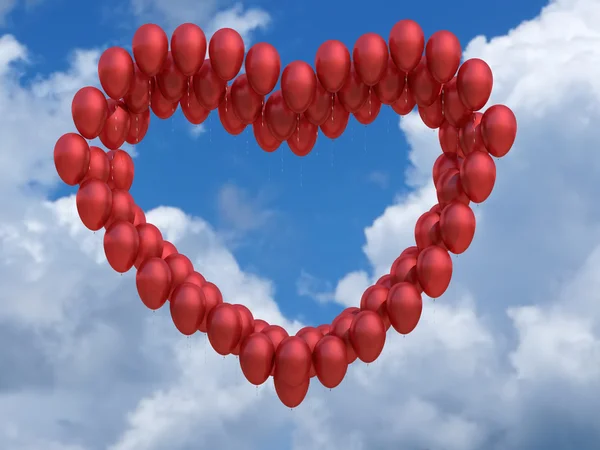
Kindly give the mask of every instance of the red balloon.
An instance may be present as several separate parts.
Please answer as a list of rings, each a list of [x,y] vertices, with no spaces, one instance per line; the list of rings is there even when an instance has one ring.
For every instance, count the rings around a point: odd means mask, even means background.
[[[452,274],[452,261],[447,251],[438,246],[433,245],[423,250],[419,255],[417,262],[417,273],[420,284],[427,295],[432,298],[437,298],[441,296],[449,286]]]
[[[465,156],[474,151],[480,151],[487,152],[483,140],[480,123],[483,116],[480,112],[474,112],[469,120],[459,131],[460,146]]]
[[[207,282],[201,286],[205,297],[205,315],[204,319],[197,329],[202,332],[207,332],[208,325],[207,324],[207,319],[210,312],[218,305],[223,303],[223,298],[221,293],[218,287],[214,284],[210,282]]]
[[[285,102],[281,91],[277,90],[270,95],[265,105],[264,116],[266,122],[273,137],[281,141],[287,141],[293,134],[297,124],[297,117],[295,113],[288,108]]]
[[[201,105],[196,96],[194,92],[189,90],[184,95],[180,101],[181,109],[186,119],[191,123],[195,125],[201,124],[205,121],[211,111]]]
[[[148,131],[150,119],[150,112],[148,109],[142,113],[138,114],[134,114],[130,112],[130,125],[128,133],[127,132],[126,142],[133,145],[137,144],[142,141]]]
[[[300,385],[293,387],[288,385],[281,380],[275,377],[274,380],[274,386],[278,397],[284,405],[290,408],[294,408],[301,404],[305,397],[309,389],[310,379],[306,378]]]
[[[163,95],[158,87],[154,86],[151,93],[151,108],[154,114],[159,118],[165,120],[169,118],[173,115],[177,108],[178,102],[172,102],[166,99]]]
[[[169,267],[163,259],[154,257],[147,260],[139,267],[136,276],[136,285],[139,296],[145,306],[152,310],[156,310],[163,306],[166,301],[170,291],[171,281],[171,273]]]
[[[387,308],[389,317],[392,325],[397,332],[404,335],[412,332],[417,325],[420,319],[422,311],[422,300],[421,295],[412,283],[403,282],[397,284],[390,290],[387,301]]]
[[[72,101],[72,115],[74,123],[79,133],[87,139],[93,139],[98,137],[103,127],[108,115],[108,107],[106,99],[101,91],[97,88],[88,86],[80,89],[75,95]]]
[[[389,289],[384,286],[375,284],[366,289],[361,297],[360,308],[363,311],[372,311],[378,313],[384,324],[386,330],[390,328],[390,323],[386,309],[386,301]]]
[[[449,169],[458,169],[459,167],[458,157],[454,154],[450,153],[442,153],[436,160],[433,166],[432,177],[433,175],[433,180],[436,185],[441,175]]]
[[[354,350],[350,341],[349,334],[349,330],[351,325],[354,318],[354,314],[346,314],[339,317],[334,326],[332,323],[332,329],[331,334],[336,336],[343,340],[346,345],[347,355],[347,363],[350,364],[356,360],[357,356]]]
[[[262,42],[253,45],[247,53],[245,61],[245,71],[250,85],[254,91],[260,95],[264,96],[270,93],[276,85],[279,78],[281,67],[280,57],[277,50],[270,44]]]
[[[135,33],[132,42],[132,50],[136,63],[143,73],[150,77],[156,76],[161,69],[167,57],[169,44],[167,36],[163,30],[158,25],[152,24],[146,24],[139,27]]]
[[[442,88],[441,84],[434,79],[427,68],[427,62],[424,55],[420,63],[408,75],[408,84],[410,91],[414,97],[417,105],[422,106],[430,106],[438,97]]]
[[[318,379],[324,387],[332,389],[338,386],[342,381],[346,374],[348,366],[346,346],[345,342],[337,336],[329,335],[323,337],[316,345],[313,352],[313,362]]]
[[[360,310],[359,308],[355,307],[348,307],[343,310],[339,315],[335,317],[330,326],[332,332],[341,318],[348,315],[353,315],[357,314]]]
[[[230,90],[231,102],[234,112],[243,124],[251,124],[260,117],[264,100],[264,97],[256,93],[249,84],[246,74],[240,74],[235,80],[232,85]]]
[[[308,346],[310,350],[311,354],[319,341],[323,338],[323,334],[317,328],[311,327],[304,327],[295,334],[304,340]],[[312,356],[311,359],[311,366],[309,374],[310,379],[316,375],[314,364],[312,362]]]
[[[111,189],[119,189],[127,191],[131,188],[134,177],[134,164],[130,155],[126,152],[120,149],[111,152],[107,155],[109,160],[110,168],[109,182],[108,183]]]
[[[183,283],[187,276],[193,272],[194,270],[192,262],[185,255],[178,253],[174,253],[165,258],[165,261],[168,265],[170,269],[172,276],[172,282],[171,289],[172,291],[178,287],[182,283]]]
[[[294,154],[301,157],[309,154],[312,150],[316,142],[318,133],[318,127],[307,120],[303,114],[299,119],[299,123],[294,133],[287,141],[289,147]]]
[[[205,313],[204,296],[202,289],[191,283],[182,283],[174,290],[171,296],[170,307],[171,318],[174,324],[180,333],[189,336],[194,334],[197,330],[199,325],[202,321]]]
[[[480,203],[486,200],[492,192],[495,183],[496,175],[496,167],[494,162],[488,153],[480,151],[476,151],[468,154],[461,166],[460,173],[461,184],[466,194],[470,200],[476,203]]]
[[[199,102],[203,106],[207,109],[212,110],[216,109],[225,97],[227,83],[216,75],[212,67],[210,60],[206,59],[199,71],[194,77],[193,82],[194,91]]]
[[[301,61],[294,61],[287,65],[282,74],[281,81],[281,91],[285,102],[289,109],[298,114],[304,113],[310,106],[316,94],[317,83],[317,79],[311,66],[305,62]]]
[[[212,67],[215,72],[222,80],[229,81],[233,79],[240,72],[244,58],[245,49],[243,40],[238,32],[230,28],[222,28],[215,32],[212,37],[209,44],[209,56],[212,63]]]
[[[73,133],[67,133],[60,137],[54,147],[54,161],[57,172],[62,181],[68,185],[73,186],[78,184],[85,178],[90,166],[90,149],[86,141],[80,135]]]
[[[413,256],[416,258],[418,255],[420,251],[417,246],[410,246],[412,247],[408,247],[404,250],[402,252],[399,256],[399,258],[403,256]],[[395,260],[398,261],[398,260],[399,259]]]
[[[382,78],[374,87],[375,92],[379,99],[383,104],[390,105],[394,104],[401,96],[405,88],[406,75],[404,72],[400,72],[391,57],[388,61],[387,69]]]
[[[318,48],[315,60],[316,73],[319,81],[326,90],[331,93],[336,93],[341,89],[350,71],[351,61],[349,51],[343,43],[337,40],[327,40]]]
[[[273,369],[275,351],[271,340],[265,335],[259,332],[253,332],[243,343],[241,347],[239,356],[241,369],[244,375],[249,382],[257,386],[263,384],[268,378]]]
[[[496,157],[503,157],[509,152],[515,140],[517,131],[517,122],[514,113],[507,107],[503,105],[495,105],[486,110],[481,121],[481,131],[484,143],[490,154]]]
[[[126,95],[132,82],[134,74],[133,61],[131,57],[127,51],[120,47],[110,47],[102,53],[98,63],[98,72],[100,84],[108,96],[115,100],[119,100]]]
[[[386,42],[382,37],[375,33],[366,33],[359,37],[355,44],[353,51],[353,58],[357,73],[362,81],[368,86],[375,86],[385,75],[388,63],[389,54]]]
[[[367,364],[373,362],[378,358],[382,351],[386,340],[386,329],[382,319],[376,312],[370,311],[362,311],[354,317],[349,332],[349,337],[353,347],[359,359]]]
[[[399,99],[391,105],[393,110],[400,115],[406,115],[410,113],[414,109],[416,102],[412,94],[408,88],[407,83],[408,83],[406,80],[404,90]]]
[[[146,224],[146,217],[144,212],[141,207],[136,204],[135,206],[134,204],[134,220],[133,225],[136,227],[141,224]]]
[[[353,113],[357,111],[366,103],[369,98],[370,91],[368,86],[364,84],[358,75],[353,64],[344,84],[337,95],[340,101],[344,107],[349,113]]]
[[[444,207],[449,203],[455,200],[463,203],[467,205],[469,204],[469,199],[464,191],[461,180],[459,170],[455,169],[449,169],[440,176],[437,185],[437,196],[441,206]]]
[[[396,66],[401,70],[405,72],[409,72],[415,68],[418,64],[424,51],[425,43],[424,34],[422,28],[415,22],[408,19],[399,21],[395,24],[390,33],[388,41],[390,54]]]
[[[76,196],[76,203],[78,214],[83,224],[89,229],[93,231],[97,231],[103,227],[107,221],[112,211],[112,193],[109,187],[103,181],[92,179],[81,184]]]
[[[175,64],[171,52],[168,52],[167,57],[160,71],[156,76],[156,83],[164,98],[171,103],[175,103],[179,101],[185,92],[187,79],[179,70]]]
[[[472,111],[467,108],[462,102],[459,97],[455,77],[451,81],[444,85],[443,91],[444,101],[444,116],[447,122],[453,126],[460,128],[466,124],[472,115]]]
[[[317,85],[314,98],[310,106],[305,112],[306,118],[312,123],[318,126],[322,125],[328,118],[331,110],[333,99],[333,95],[326,91],[319,81]]]
[[[266,327],[270,325],[265,321],[261,319],[255,319],[254,324],[254,331],[255,333],[259,333],[266,328]]]
[[[254,331],[254,318],[252,314],[248,308],[243,305],[233,304],[234,308],[238,311],[241,321],[241,334],[239,342],[235,349],[231,353],[235,355],[240,355],[240,349],[241,345],[247,337],[251,335]]]
[[[241,121],[235,113],[232,105],[230,88],[228,85],[225,97],[218,108],[218,115],[224,129],[231,135],[238,135],[242,133],[246,127],[245,123]]]
[[[195,271],[191,273],[185,278],[184,283],[191,283],[201,288],[203,287],[206,282],[206,280],[203,275],[202,275],[198,272]]]
[[[454,34],[446,30],[442,30],[435,33],[430,37],[426,45],[425,52],[427,60],[427,64],[429,71],[435,80],[441,83],[446,83],[452,79],[459,67],[462,53],[460,42]]]
[[[421,250],[431,245],[438,245],[441,239],[440,232],[440,224],[439,226],[440,217],[438,213],[429,211],[421,215],[417,221],[415,227],[415,239],[418,249]]]
[[[207,44],[205,35],[201,28],[194,24],[190,23],[184,23],[176,28],[171,38],[171,50],[175,64],[180,72],[185,76],[189,77],[195,74],[203,64],[207,48]]]
[[[335,95],[333,104],[327,119],[320,127],[321,130],[326,137],[333,139],[340,137],[347,127],[349,117],[349,113],[343,106],[337,95]]]
[[[105,183],[108,181],[110,173],[110,163],[107,154],[101,148],[94,146],[89,146],[90,154],[89,169],[81,183],[82,184],[86,181],[92,179],[99,180]]]
[[[455,201],[449,204],[443,211],[440,217],[439,225],[441,236],[445,245],[449,251],[455,254],[460,254],[467,250],[471,243],[475,234],[476,222],[475,216],[470,207],[459,202]]]
[[[214,307],[208,315],[207,321],[208,329],[207,333],[209,341],[214,350],[219,354],[224,356],[230,354],[239,342],[241,334],[241,319],[239,314],[232,304],[222,303]]]
[[[166,240],[164,240],[163,245],[163,251],[161,257],[163,259],[165,259],[172,254],[177,253],[179,253],[178,252],[175,246],[170,242]]]
[[[441,96],[438,96],[434,103],[428,106],[419,106],[418,109],[419,114],[424,124],[428,127],[432,129],[436,129],[440,127],[444,121],[444,114],[442,108],[442,103]]]
[[[442,210],[439,204],[435,204],[430,210],[430,212],[434,212],[435,213],[440,214]]]
[[[150,104],[151,82],[151,78],[146,75],[135,63],[134,66],[134,75],[128,92],[124,98],[124,102],[131,113],[138,114],[148,110]]]
[[[152,224],[146,223],[136,225],[139,237],[139,247],[136,260],[134,264],[137,269],[147,260],[153,258],[160,258],[162,254],[164,242],[163,239],[162,234],[158,228]]]
[[[449,154],[456,154],[458,150],[459,146],[459,130],[444,120],[442,124],[439,129],[438,138],[443,152]]]
[[[253,132],[256,140],[258,144],[264,151],[268,152],[272,152],[278,149],[282,142],[274,137],[264,119],[264,115],[262,115],[258,118],[257,118],[253,124]]]
[[[132,223],[126,222],[121,220],[111,225],[107,230],[104,236],[104,249],[107,260],[110,266],[116,271],[123,274],[133,267],[139,248],[139,237],[136,229]]]
[[[322,324],[317,327],[318,332],[319,331],[325,336],[329,334],[331,330],[331,326],[328,324]]]
[[[263,329],[262,332],[264,334],[272,341],[275,351],[277,350],[280,344],[283,340],[289,336],[286,330],[281,327],[277,325],[269,325]]]
[[[401,282],[409,282],[415,285],[419,291],[422,289],[419,283],[417,273],[417,260],[418,256],[409,254],[400,257],[394,262],[393,266],[395,270],[391,275],[392,286]]]
[[[391,287],[392,283],[392,277],[390,274],[386,274],[382,276],[377,280],[376,285],[379,285],[389,289]]]
[[[108,101],[108,108],[109,114],[99,137],[101,141],[108,149],[115,150],[122,146],[126,139],[130,128],[130,116],[124,103],[110,99]]]
[[[311,366],[311,351],[308,345],[302,338],[295,336],[291,336],[284,339],[277,348],[275,356],[274,377],[292,387],[300,385],[308,378]]]
[[[135,203],[130,193],[124,190],[114,189],[112,192],[112,203],[110,215],[104,226],[107,230],[114,223],[121,220],[133,224],[135,217]]]
[[[477,58],[473,58],[464,62],[458,71],[457,80],[458,94],[463,104],[469,109],[475,111],[479,110],[484,107],[491,95],[493,83],[493,77],[492,72],[488,64],[482,60]]]
[[[363,125],[367,125],[371,123],[375,120],[379,113],[381,108],[381,102],[373,91],[371,91],[369,99],[365,103],[360,109],[353,114],[357,121]]]

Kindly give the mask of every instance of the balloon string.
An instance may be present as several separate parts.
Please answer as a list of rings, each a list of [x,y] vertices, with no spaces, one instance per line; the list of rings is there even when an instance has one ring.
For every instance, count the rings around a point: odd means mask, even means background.
[[[299,128],[300,122],[300,116],[298,113],[297,118],[296,130],[297,132],[297,140],[298,144],[300,141],[299,136],[300,126]]]
[[[190,103],[190,79],[188,76],[187,81],[187,106],[189,109]]]
[[[229,88],[228,86],[226,90],[225,101],[225,112],[228,112],[228,94],[227,96],[229,89]]]
[[[405,96],[405,104],[409,103],[408,102],[408,73],[405,73],[405,86],[404,90]]]
[[[371,96],[372,88],[373,87],[369,86],[369,116],[373,115],[372,114],[372,103]]]
[[[148,86],[148,95],[149,93],[148,105],[150,108],[151,104],[151,80],[149,77]]]
[[[333,92],[331,95],[331,121],[334,122],[334,102],[335,100]]]
[[[264,97],[261,103],[261,127],[264,127]]]
[[[140,116],[136,115],[136,143],[140,142],[139,141],[139,117]]]
[[[444,87],[442,87],[441,94],[441,100],[442,116],[445,116],[444,106],[445,102],[445,94]]]

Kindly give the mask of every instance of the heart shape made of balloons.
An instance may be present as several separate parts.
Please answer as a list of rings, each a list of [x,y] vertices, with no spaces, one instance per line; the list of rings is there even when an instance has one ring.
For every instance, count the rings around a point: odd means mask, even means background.
[[[341,41],[328,40],[318,48],[314,66],[298,60],[287,65],[282,72],[278,51],[268,43],[253,44],[246,55],[242,37],[230,27],[217,30],[208,43],[200,27],[187,23],[177,28],[169,41],[163,29],[150,23],[139,27],[132,40],[133,59],[125,49],[113,46],[102,53],[98,65],[99,81],[106,95],[95,86],[80,88],[72,102],[72,116],[78,132],[62,135],[54,147],[54,162],[60,178],[70,186],[79,185],[76,200],[78,213],[85,227],[95,231],[105,227],[104,248],[109,265],[120,274],[136,267],[136,286],[142,302],[152,310],[160,309],[168,300],[173,323],[184,336],[204,331],[215,351],[222,355],[238,354],[242,371],[251,384],[260,385],[272,376],[279,399],[290,408],[301,404],[314,376],[329,389],[341,384],[349,365],[357,359],[369,363],[381,355],[390,326],[403,335],[415,329],[423,310],[422,293],[434,299],[445,293],[453,274],[450,253],[459,254],[469,248],[475,232],[475,216],[469,205],[487,200],[494,186],[496,174],[494,159],[507,155],[514,142],[518,125],[510,108],[497,104],[480,113],[490,98],[493,80],[489,66],[481,59],[470,59],[461,64],[461,47],[457,37],[447,31],[436,32],[425,42],[423,31],[415,21],[402,20],[393,26],[387,42],[375,32],[361,35],[351,53]],[[308,156],[320,133],[334,140],[345,131],[350,115],[364,125],[375,121],[383,103],[400,115],[407,115],[416,106],[425,125],[438,131],[442,153],[433,165],[433,178],[439,202],[419,218],[415,227],[415,245],[402,251],[388,272],[362,294],[359,307],[347,308],[329,324],[303,328],[291,337],[283,328],[255,318],[246,306],[225,302],[218,287],[195,270],[191,261],[163,238],[159,228],[149,223],[129,192],[134,178],[134,164],[129,154],[119,148],[126,142],[137,145],[145,136],[152,112],[160,119],[170,118],[179,105],[191,124],[201,124],[216,108],[224,129],[236,136],[251,124],[259,147],[273,153],[284,140],[295,155]],[[85,141],[99,137],[108,152]],[[272,92],[279,80],[282,89]]]

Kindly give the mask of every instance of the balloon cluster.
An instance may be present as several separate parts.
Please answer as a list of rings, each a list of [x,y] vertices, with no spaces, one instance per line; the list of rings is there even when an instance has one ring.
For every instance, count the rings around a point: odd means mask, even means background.
[[[183,24],[174,31],[170,44],[164,31],[155,24],[142,25],[133,36],[133,59],[124,48],[112,47],[103,52],[98,65],[99,81],[107,97],[95,86],[79,89],[72,102],[73,121],[79,133],[63,134],[54,147],[54,162],[60,178],[70,186],[79,185],[75,203],[82,223],[91,230],[105,228],[104,249],[109,265],[122,274],[135,266],[137,291],[144,305],[155,311],[168,302],[174,326],[185,336],[204,331],[216,353],[238,355],[242,371],[251,384],[260,385],[272,375],[277,393],[283,404],[293,408],[303,401],[314,376],[327,388],[339,386],[353,361],[373,362],[382,352],[389,327],[404,335],[414,330],[422,313],[422,293],[434,299],[445,293],[453,273],[450,253],[459,254],[467,250],[475,233],[475,217],[468,204],[482,202],[492,193],[497,169],[492,158],[505,156],[515,140],[517,127],[515,116],[507,106],[496,105],[479,114],[490,97],[493,82],[490,67],[480,59],[469,59],[461,65],[461,48],[457,37],[445,30],[433,34],[426,43],[421,27],[411,20],[402,20],[394,26],[387,41],[372,32],[358,38],[352,53],[339,41],[329,40],[318,48],[314,69],[303,61],[293,61],[281,73],[280,90],[272,92],[280,77],[280,58],[275,48],[266,42],[253,45],[245,56],[244,42],[238,33],[228,27],[215,32],[208,45],[203,31],[195,24]],[[328,325],[304,328],[291,337],[283,328],[255,318],[245,306],[224,302],[220,289],[195,270],[192,263],[149,222],[129,193],[134,177],[134,164],[129,154],[119,148],[126,142],[136,144],[146,136],[151,111],[162,120],[170,117],[179,105],[189,122],[200,125],[215,108],[223,126],[230,134],[239,134],[251,123],[258,145],[267,152],[275,151],[284,140],[296,155],[305,156],[313,149],[319,132],[334,140],[344,132],[351,114],[363,125],[375,121],[382,104],[390,105],[398,114],[407,115],[416,105],[425,125],[438,130],[442,151],[432,170],[439,203],[421,216],[415,226],[415,245],[404,250],[391,266],[391,270],[363,293],[359,307],[347,308]],[[86,142],[98,136],[109,152]],[[239,74],[243,63],[246,73]]]

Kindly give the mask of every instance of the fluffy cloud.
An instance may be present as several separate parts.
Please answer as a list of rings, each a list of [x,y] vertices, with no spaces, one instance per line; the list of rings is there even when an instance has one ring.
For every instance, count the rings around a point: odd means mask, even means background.
[[[538,17],[495,39],[475,38],[465,54],[485,58],[494,70],[496,88],[492,102],[507,102],[519,119],[519,137],[512,153],[498,163],[498,183],[492,198],[477,209],[478,231],[471,250],[455,259],[455,279],[447,296],[426,306],[421,325],[406,339],[391,333],[383,357],[371,366],[354,365],[342,386],[330,392],[315,384],[302,407],[289,412],[277,402],[270,384],[256,389],[243,380],[234,358],[218,358],[201,337],[181,338],[170,324],[167,312],[148,313],[136,297],[132,273],[121,276],[110,271],[102,256],[102,233],[91,234],[78,223],[72,197],[47,202],[44,191],[25,189],[33,182],[45,188],[55,182],[50,154],[54,129],[69,129],[68,104],[76,88],[93,81],[96,52],[76,52],[70,72],[51,75],[24,88],[12,66],[26,61],[26,50],[9,35],[0,39],[0,104],[7,120],[0,123],[5,163],[0,165],[3,215],[0,219],[0,271],[3,287],[0,314],[0,360],[5,368],[0,374],[0,446],[6,450],[175,449],[371,449],[422,448],[446,450],[594,448],[600,434],[597,422],[600,356],[599,246],[595,239],[600,232],[595,183],[600,172],[600,157],[595,147],[600,109],[600,5],[594,0],[553,1]],[[364,251],[372,265],[371,273],[351,273],[339,283],[333,297],[342,304],[355,304],[365,283],[384,272],[396,255],[411,242],[415,218],[435,202],[429,171],[438,151],[437,137],[410,115],[400,123],[412,148],[409,179],[415,190],[386,209],[366,230]],[[220,286],[229,301],[247,304],[255,314],[294,330],[301,326],[280,315],[271,282],[243,272],[209,223],[167,206],[148,213],[148,218],[193,259],[197,267]],[[32,122],[40,132],[29,133]]]

